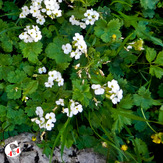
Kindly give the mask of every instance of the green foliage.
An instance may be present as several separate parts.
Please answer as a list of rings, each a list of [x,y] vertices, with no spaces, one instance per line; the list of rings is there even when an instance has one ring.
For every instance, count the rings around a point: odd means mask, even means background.
[[[73,82],[72,80],[73,88],[73,99],[80,101],[84,106],[88,106],[91,98],[92,98],[92,96],[90,92],[90,88],[88,84],[86,83],[88,82],[84,82],[84,84],[81,83],[81,80],[74,80]]]
[[[50,154],[50,163],[53,155],[53,149],[57,146],[61,146],[61,156],[63,156],[64,147],[69,148],[74,145],[79,149],[92,148],[96,151],[106,155],[108,159],[107,162],[156,162],[158,161],[154,154],[154,147],[159,147],[158,143],[154,146],[150,136],[155,132],[162,132],[163,118],[163,108],[162,104],[163,90],[162,78],[163,74],[162,28],[163,22],[161,9],[163,8],[162,2],[157,0],[153,1],[149,0],[114,0],[110,1],[88,0],[67,0],[59,4],[62,16],[51,19],[51,16],[47,16],[43,25],[38,24],[32,14],[23,19],[18,17],[24,4],[30,8],[31,0],[26,3],[22,1],[6,1],[0,0],[0,9],[1,13],[0,20],[0,132],[0,140],[22,133],[20,132],[32,132],[40,137],[45,132],[43,139],[38,145],[49,158]],[[38,25],[43,38],[39,42],[26,43],[20,40],[19,36],[27,25]],[[55,113],[56,120],[52,129],[42,128],[35,121],[38,116],[35,109],[40,106],[44,112],[43,117],[49,113]],[[79,59],[72,58],[71,53],[65,55],[62,45],[71,44],[73,52],[77,47],[83,49],[77,44],[84,44],[85,50]],[[95,16],[95,14],[90,21],[93,25],[89,24],[84,29],[80,27],[81,23],[85,21],[85,13],[88,9],[92,9],[88,19],[96,10],[100,17],[93,23],[91,22]],[[83,36],[78,41],[74,41],[74,35],[78,33]],[[64,113],[66,108],[74,113],[72,117]],[[73,26],[69,19],[74,14],[76,21]],[[111,86],[107,83],[114,79],[118,83]],[[126,144],[128,147],[127,151],[123,151],[121,147]],[[64,99],[64,104],[60,105],[56,101]],[[45,123],[49,119],[45,118]],[[101,146],[105,143],[105,147]],[[52,85],[48,87],[51,82]]]
[[[45,50],[46,55],[47,53],[47,57],[48,57],[55,60],[57,64],[61,64],[66,63],[71,60],[70,57],[65,54],[64,53],[62,49],[62,45],[67,43],[68,41],[68,40],[61,37],[56,37],[53,39],[53,43],[48,44],[48,45]]]
[[[154,9],[156,5],[158,2],[158,0],[153,1],[147,0],[140,0],[140,2],[141,6],[145,9]]]
[[[42,48],[43,44],[41,42],[37,42],[29,43],[20,42],[19,45],[22,52],[24,58],[28,58],[29,61],[33,63],[39,62],[38,61],[38,55],[42,52]]]
[[[152,105],[154,102],[151,96],[151,92],[147,89],[144,89],[146,88],[142,86],[142,87],[139,88],[138,93],[139,94],[135,94],[133,95],[134,99],[134,104],[137,106],[139,106],[144,109],[149,109]]]
[[[108,23],[104,20],[100,20],[96,23],[95,32],[96,36],[102,39],[103,41],[107,43],[111,41],[112,39],[112,35],[116,35],[117,38],[120,38],[121,37],[121,33],[119,29],[120,29],[121,25],[121,22],[120,24],[119,19],[114,19],[108,22]]]

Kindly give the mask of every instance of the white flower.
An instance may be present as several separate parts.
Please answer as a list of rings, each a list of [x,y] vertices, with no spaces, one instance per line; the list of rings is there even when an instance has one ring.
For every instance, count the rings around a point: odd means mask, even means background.
[[[33,17],[37,17],[41,15],[40,11],[38,7],[39,6],[30,6],[30,13],[31,13]]]
[[[80,49],[76,49],[76,51],[71,52],[70,56],[71,58],[75,57],[76,61],[78,58],[79,60],[81,55],[82,55],[81,51],[78,50]]]
[[[121,89],[120,88],[117,81],[113,79],[112,81],[107,83],[109,88],[112,89],[108,92],[111,93],[110,99],[111,99],[113,104],[117,104],[119,101],[120,103],[120,101],[123,97],[123,90]]]
[[[63,50],[65,54],[69,54],[72,50],[72,46],[68,43],[66,45],[62,45],[62,50]]]
[[[48,80],[53,81],[51,80],[55,80],[58,73],[56,70],[52,70],[54,71],[49,71],[48,73],[49,77]]]
[[[82,22],[79,23],[81,24],[79,24],[82,29],[85,29],[86,28],[86,24]]]
[[[39,30],[38,26],[36,26],[32,25],[32,29],[31,30],[30,26],[26,26],[26,28],[24,28],[25,32],[21,33],[19,36],[20,39],[25,41],[23,42],[27,42],[26,43],[35,41],[35,42],[39,41],[42,37],[41,32]]]
[[[30,12],[30,11],[28,7],[27,6],[23,6],[22,8],[22,12],[26,17]]]
[[[36,22],[41,25],[43,25],[45,22],[45,18],[43,16],[39,16],[39,18],[38,16]]]
[[[64,79],[62,78],[61,77],[58,81],[58,86],[63,86],[64,84]]]
[[[79,41],[83,41],[84,40],[83,36],[78,33],[75,33],[75,37],[74,35],[73,40],[79,42]]]
[[[104,94],[104,90],[105,91],[101,86],[102,85],[96,84],[94,84],[90,87],[95,90],[96,91],[94,91],[96,95],[100,95]]]
[[[46,119],[50,120],[55,123],[56,121],[55,115],[52,111],[51,113],[47,113],[45,116]]]
[[[35,122],[37,123],[35,124],[38,124],[40,128],[45,128],[45,120],[42,116],[39,121],[38,118]]]
[[[63,113],[67,113],[68,118],[69,117],[72,117],[73,115],[73,114],[72,110],[68,108],[64,108],[63,111]]]
[[[115,92],[119,91],[120,88],[117,81],[113,79],[111,82],[108,82],[108,87],[111,88],[111,91],[108,92],[112,93],[117,93]]]
[[[60,100],[56,101],[56,104],[59,105],[64,106],[64,99],[58,99]]]
[[[40,116],[38,117],[43,117],[43,113],[44,113],[43,109],[40,107],[36,107],[36,115]]]
[[[38,69],[38,73],[43,74],[41,73],[46,73],[46,71],[47,71],[45,67],[40,68]]]
[[[78,105],[73,108],[72,107],[72,112],[75,116],[78,112],[82,112],[83,110],[82,105],[80,104]]]
[[[51,131],[54,126],[54,125],[50,119],[46,122],[46,126],[45,126],[48,131]]]
[[[47,81],[49,82],[45,82],[45,87],[50,87],[51,89],[54,84],[53,81]]]
[[[19,18],[26,18],[26,16],[22,11],[19,16]]]

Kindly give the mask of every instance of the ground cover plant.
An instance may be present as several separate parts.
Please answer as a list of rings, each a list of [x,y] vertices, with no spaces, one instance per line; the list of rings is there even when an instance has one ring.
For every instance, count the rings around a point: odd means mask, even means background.
[[[151,162],[155,163],[162,156],[158,155],[162,148],[163,138],[163,104],[162,106],[163,88],[162,78],[163,74],[163,45],[162,41],[163,33],[163,20],[162,15],[163,3],[158,0],[113,0],[109,1],[103,0],[30,0],[23,1],[17,0],[0,0],[0,114],[0,137],[2,145],[4,139],[25,132],[31,132],[41,139],[32,138],[51,160],[53,149],[57,146],[61,146],[61,156],[63,153],[64,146],[68,148],[74,145],[79,149],[92,148],[96,151],[105,155],[108,163],[117,162]]]

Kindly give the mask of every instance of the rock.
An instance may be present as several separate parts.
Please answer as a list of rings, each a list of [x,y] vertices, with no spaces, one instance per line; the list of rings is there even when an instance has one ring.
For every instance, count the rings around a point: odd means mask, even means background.
[[[35,142],[32,141],[32,136],[34,136],[33,134],[29,133],[24,133],[17,136],[11,137],[5,140],[5,143],[6,145],[12,142],[17,141],[19,146],[21,150],[21,154],[14,159],[14,158],[6,156],[4,152],[4,148],[2,147],[0,147],[0,163],[49,163],[49,158],[48,158],[42,153],[42,149],[41,149],[37,146]],[[68,148],[70,149],[65,148],[63,152],[63,156],[61,160],[61,158],[60,147],[56,147],[54,151],[52,161],[53,163],[57,162],[58,163],[62,163],[63,161],[66,163],[105,163],[106,161],[105,157],[100,155],[96,153],[91,149],[77,150],[78,149],[74,147]]]

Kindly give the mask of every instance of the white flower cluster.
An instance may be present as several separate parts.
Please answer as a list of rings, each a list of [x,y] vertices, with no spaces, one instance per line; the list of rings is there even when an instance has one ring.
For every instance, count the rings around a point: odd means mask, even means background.
[[[46,73],[46,71],[47,71],[45,67],[41,67],[43,68],[39,68],[38,71],[39,74]]]
[[[121,89],[120,88],[117,81],[113,79],[111,82],[108,82],[108,88],[112,89],[108,92],[111,93],[110,99],[111,99],[113,104],[117,104],[119,101],[120,103],[120,101],[123,97],[123,90]]]
[[[85,18],[81,20],[84,22],[82,22],[76,19],[74,15],[73,15],[69,18],[69,22],[73,25],[75,25],[79,26],[84,29],[86,28],[86,25],[90,25],[88,24],[92,25],[96,22],[95,21],[99,19],[99,13],[98,12],[93,10],[94,9],[91,9],[87,10],[84,14]]]
[[[63,109],[63,113],[67,113],[68,118],[69,117],[72,117],[73,115],[77,115],[78,113],[83,111],[83,109],[82,105],[77,102],[76,102],[71,99],[70,102],[70,107],[69,108],[65,108]]]
[[[55,70],[51,71],[48,72],[49,77],[48,78],[48,82],[45,82],[45,86],[47,87],[51,87],[51,89],[54,84],[54,81],[58,82],[58,86],[62,86],[64,84],[64,80],[61,75],[61,73]]]
[[[44,112],[42,108],[39,106],[40,107],[36,107],[36,115],[40,116],[38,117],[40,118],[37,118],[33,121],[37,122],[35,123],[38,124],[40,128],[44,128],[48,130],[49,131],[51,131],[54,126],[54,124],[56,121],[55,114],[52,112],[46,114],[44,118],[43,116]]]
[[[60,100],[56,101],[56,104],[59,105],[64,106],[64,99],[58,99]]]
[[[25,43],[38,42],[40,40],[41,40],[42,37],[41,32],[38,26],[36,25],[37,26],[32,25],[32,29],[30,26],[26,26],[26,28],[24,28],[24,31],[26,32],[21,33],[19,36],[19,38],[25,42]]]
[[[93,89],[94,89],[94,93],[97,95],[101,95],[104,94],[105,90],[110,90],[106,93],[109,93],[109,96],[113,104],[117,104],[123,97],[123,90],[121,89],[120,88],[117,81],[113,79],[111,82],[109,81],[108,80],[107,87],[103,87],[99,84],[94,84],[90,87]]]
[[[32,0],[32,2],[29,8],[27,7],[29,6],[26,6],[22,7],[22,11],[19,16],[21,18],[27,18],[25,17],[29,14],[33,14],[31,15],[36,18],[36,22],[41,25],[43,25],[45,22],[45,18],[47,14],[51,19],[57,18],[55,17],[59,17],[63,14],[61,12],[59,3],[60,3],[63,1],[61,0],[56,1],[58,0]],[[42,5],[46,7],[44,9],[42,6]]]
[[[101,86],[100,84],[94,84],[91,86],[92,90],[93,88],[96,95],[100,95],[104,94],[104,90],[105,91]]]
[[[78,33],[75,33],[75,37],[74,35],[72,45],[68,43],[66,45],[62,45],[62,50],[63,50],[65,54],[69,54],[70,52],[70,57],[73,58],[73,56],[76,60],[79,59],[81,58],[79,57],[83,54],[81,53],[85,53],[86,55],[87,51],[87,46],[84,40],[83,36]],[[71,48],[74,47],[74,49]]]

